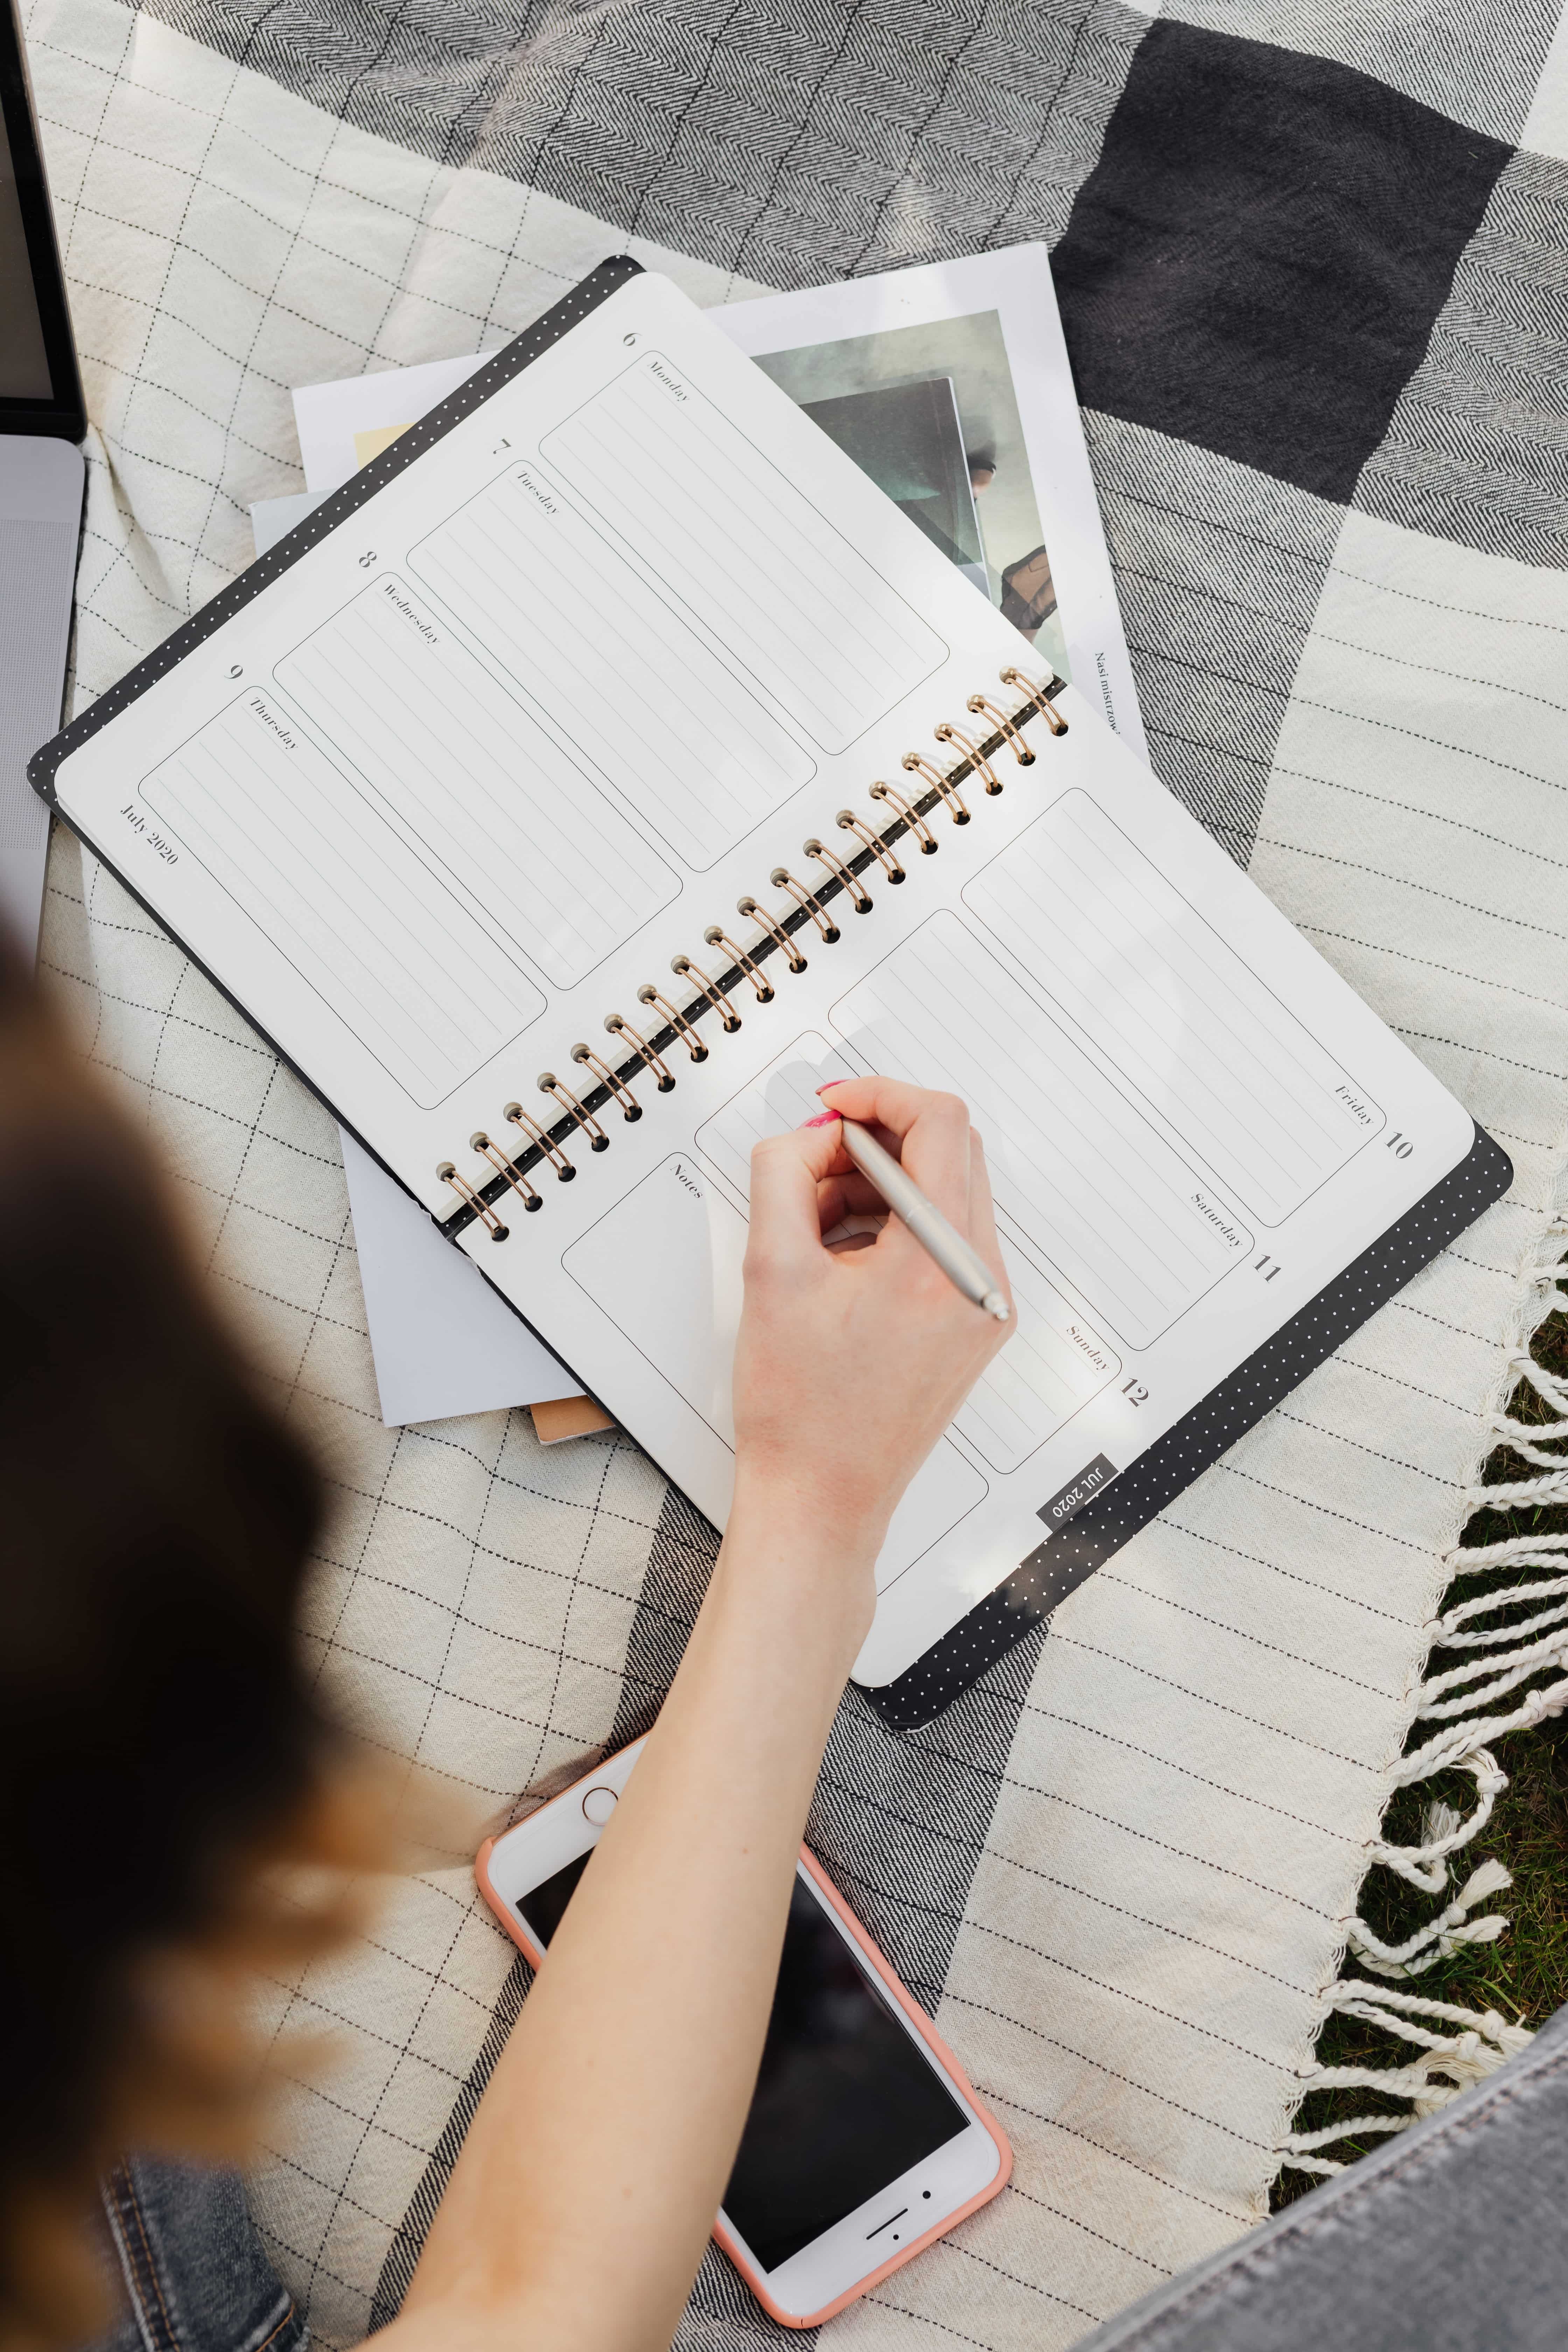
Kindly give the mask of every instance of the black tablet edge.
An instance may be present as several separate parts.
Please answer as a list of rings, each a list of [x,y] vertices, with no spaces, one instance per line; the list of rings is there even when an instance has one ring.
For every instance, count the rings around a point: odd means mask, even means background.
[[[255,561],[37,751],[28,762],[27,775],[36,791],[60,814],[54,779],[65,759],[172,669],[430,447],[642,270],[628,254],[606,258],[539,319],[488,359],[468,380],[331,494],[275,546]],[[103,855],[97,843],[73,826],[100,857]],[[150,908],[163,930],[171,927]]]
[[[1507,1153],[1477,1125],[1470,1150],[1458,1166],[1141,1456],[1121,1472],[1058,1532],[1042,1541],[1008,1578],[898,1677],[884,1685],[855,1685],[892,1730],[914,1730],[938,1715],[1288,1394],[1509,1188],[1514,1172]]]

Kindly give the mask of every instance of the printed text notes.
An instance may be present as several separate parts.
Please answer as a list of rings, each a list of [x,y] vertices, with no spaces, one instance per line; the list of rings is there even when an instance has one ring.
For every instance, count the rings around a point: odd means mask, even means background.
[[[922,618],[769,458],[671,362],[650,352],[542,439],[540,452],[622,540],[811,740],[831,753],[843,751],[945,658],[946,647]]]
[[[688,866],[704,871],[816,773],[816,762],[682,614],[677,602],[643,578],[610,532],[599,530],[567,500],[545,469],[531,463],[517,466],[470,500],[409,552],[410,570],[546,714],[556,731],[579,747]]]
[[[964,1097],[984,1141],[998,1209],[1030,1248],[1047,1258],[1104,1328],[1136,1347],[1147,1347],[1248,1251],[1252,1237],[1131,1100],[956,914],[944,911],[933,917],[834,1006],[833,1025],[868,1066]]]
[[[1121,1073],[1237,1202],[1269,1226],[1287,1217],[1384,1124],[1383,1113],[1270,989],[1086,793],[1069,790],[963,893],[964,902],[1035,979],[1069,1025]]]
[[[375,792],[418,842],[422,854],[558,987],[572,987],[678,893],[677,877],[617,808],[459,642],[447,624],[393,574],[383,575],[279,664],[275,675],[340,756]]]
[[[141,796],[416,1104],[431,1108],[543,1011],[546,999],[464,903],[357,787],[310,741],[298,718],[279,697],[249,690],[211,720],[142,782]]]

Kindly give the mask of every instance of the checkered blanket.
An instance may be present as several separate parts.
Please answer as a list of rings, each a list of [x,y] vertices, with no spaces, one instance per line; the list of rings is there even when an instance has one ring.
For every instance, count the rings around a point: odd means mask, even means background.
[[[828,2331],[838,2346],[1059,2347],[1263,2213],[1336,1985],[1369,1864],[1424,1870],[1455,1934],[1479,1890],[1451,1897],[1441,1836],[1415,1864],[1377,1842],[1405,1756],[1453,1548],[1552,1255],[1568,1066],[1562,879],[1568,871],[1568,47],[1554,0],[1188,0],[1156,13],[1105,0],[32,0],[28,31],[94,425],[77,651],[78,698],[96,694],[248,560],[247,502],[300,488],[290,385],[500,343],[603,255],[627,247],[707,301],[1037,237],[1049,242],[1157,772],[1514,1155],[1516,1190],[944,1717],[899,1738],[850,1694],[834,1730],[811,1833],[829,1869],[952,2042],[1016,2146],[1016,2187]],[[542,1453],[520,1413],[395,1432],[379,1423],[338,1151],[327,1117],[105,874],[56,837],[45,963],[160,1139],[243,1343],[327,1464],[337,1504],[305,1631],[325,1689],[363,1735],[495,1807],[544,1772],[639,1729],[658,1706],[711,1559],[713,1536],[622,1436]],[[374,1939],[274,1992],[278,2025],[335,2023],[342,2064],[308,2083],[279,2042],[282,2100],[255,2202],[267,2242],[324,2345],[348,2345],[391,2313],[527,1975],[478,1906],[459,1856],[401,1885]],[[700,2276],[681,2344],[752,2347],[773,2333],[716,2257]],[[1450,1738],[1489,1802],[1482,1727]]]

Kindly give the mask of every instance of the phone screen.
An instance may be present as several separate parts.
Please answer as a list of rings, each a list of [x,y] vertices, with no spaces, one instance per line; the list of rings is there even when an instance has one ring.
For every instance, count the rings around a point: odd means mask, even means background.
[[[805,1880],[797,1874],[758,2084],[723,2203],[724,2213],[766,2272],[776,2268],[919,2161],[966,2130],[970,2120]],[[590,1857],[586,1853],[521,1898],[517,1907],[541,1943],[548,1945]]]

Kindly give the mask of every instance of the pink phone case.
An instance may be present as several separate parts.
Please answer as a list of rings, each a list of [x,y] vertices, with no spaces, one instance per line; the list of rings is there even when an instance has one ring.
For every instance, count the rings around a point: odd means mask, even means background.
[[[835,2300],[807,2315],[785,2312],[770,2296],[763,2275],[756,2272],[720,2217],[712,2234],[759,2303],[780,2325],[799,2329],[816,2326],[839,2313],[987,2202],[1007,2184],[1013,2166],[1013,2150],[1000,2127],[978,2100],[959,2063],[826,1875],[814,1855],[803,1845],[800,1858],[818,1891],[866,1957],[872,1969],[961,2092],[997,2148],[1001,2162],[996,2178],[965,2204],[917,2238]],[[546,1955],[515,1909],[495,1893],[489,1875],[489,1859],[496,1839],[486,1839],[475,1860],[477,1885],[502,1927],[537,1969]],[[552,1805],[563,1802],[584,1785],[581,1780],[549,1801]]]

